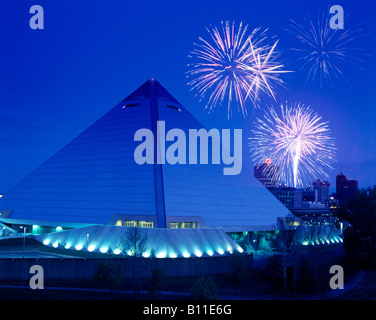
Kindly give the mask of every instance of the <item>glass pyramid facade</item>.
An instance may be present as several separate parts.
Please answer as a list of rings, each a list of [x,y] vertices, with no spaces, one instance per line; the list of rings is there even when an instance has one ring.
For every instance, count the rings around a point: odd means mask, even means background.
[[[151,130],[157,138],[157,121],[165,121],[165,131],[178,127],[188,135],[188,129],[200,129],[204,127],[183,106],[156,81],[151,79],[122,101],[16,185],[0,199],[0,213],[11,210],[8,220],[33,221],[46,225],[77,224],[127,225],[130,221],[149,222],[149,226],[160,228],[178,227],[184,224],[191,227],[221,227],[225,232],[275,230],[278,217],[286,216],[289,212],[248,170],[243,170],[239,175],[229,176],[223,175],[223,166],[216,164],[148,164],[140,165],[135,162],[134,151],[141,141],[134,141],[134,134],[138,129],[145,128]],[[6,219],[0,217],[0,221],[7,222]]]

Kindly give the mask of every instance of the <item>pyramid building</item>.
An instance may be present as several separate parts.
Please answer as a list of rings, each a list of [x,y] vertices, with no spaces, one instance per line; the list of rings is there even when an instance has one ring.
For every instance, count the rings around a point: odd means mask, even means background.
[[[108,112],[6,193],[0,200],[0,222],[8,225],[20,225],[71,228],[87,227],[95,225],[120,226],[138,226],[148,228],[220,228],[226,232],[265,231],[276,229],[277,219],[290,213],[248,170],[242,170],[238,175],[223,175],[223,164],[197,164],[167,163],[161,164],[160,157],[164,157],[163,151],[158,151],[165,143],[165,148],[173,143],[165,140],[165,134],[171,129],[177,128],[185,132],[187,137],[190,129],[203,129],[198,120],[155,80],[149,80]],[[140,129],[146,129],[153,133],[155,144],[154,163],[137,164],[135,160],[135,150],[143,141],[135,141],[135,133]],[[158,126],[158,122],[164,124],[164,131]]]

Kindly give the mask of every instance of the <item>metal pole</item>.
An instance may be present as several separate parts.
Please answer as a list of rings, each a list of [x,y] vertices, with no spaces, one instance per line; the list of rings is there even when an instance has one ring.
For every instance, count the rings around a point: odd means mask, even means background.
[[[25,243],[26,231],[26,227],[24,227],[24,231],[23,246],[23,259],[25,256]]]

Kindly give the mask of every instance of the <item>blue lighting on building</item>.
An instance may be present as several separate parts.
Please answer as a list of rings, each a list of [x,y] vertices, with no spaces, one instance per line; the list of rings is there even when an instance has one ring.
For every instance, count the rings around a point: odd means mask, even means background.
[[[201,257],[202,256],[202,252],[196,249],[195,251],[195,255],[198,257]]]
[[[103,253],[107,253],[108,251],[108,247],[102,247],[101,249],[100,247],[100,252]]]
[[[167,254],[165,251],[161,251],[163,252],[159,252],[156,256],[158,258],[166,258]]]
[[[145,252],[141,255],[145,258],[150,258],[155,251],[155,258],[177,258],[182,257],[187,258],[196,257],[198,258],[216,256],[238,252],[243,253],[243,249],[226,234],[223,230],[217,229],[183,229],[179,230],[173,229],[163,229],[143,228],[142,230],[147,236]],[[36,239],[46,245],[53,244],[55,248],[62,244],[66,249],[86,250],[90,252],[98,252],[104,254],[125,254],[131,256],[135,254],[132,249],[125,250],[120,244],[124,236],[129,229],[121,226],[99,225],[94,226],[84,227],[46,234],[37,235]]]

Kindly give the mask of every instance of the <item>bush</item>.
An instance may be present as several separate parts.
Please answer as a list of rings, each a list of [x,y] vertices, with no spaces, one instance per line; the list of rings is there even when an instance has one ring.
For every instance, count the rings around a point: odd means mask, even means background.
[[[113,263],[105,262],[97,262],[94,274],[92,278],[92,283],[93,287],[106,289],[113,290],[121,288],[121,273],[120,268],[116,267]]]
[[[199,279],[195,281],[190,291],[194,300],[217,300],[218,298],[217,293],[218,295],[218,290],[217,286],[214,281],[211,277],[200,277]]]
[[[151,276],[148,280],[149,284],[149,291],[154,294],[159,294],[164,288],[166,284],[166,280],[167,276],[166,271],[162,269],[157,267],[151,270]]]

